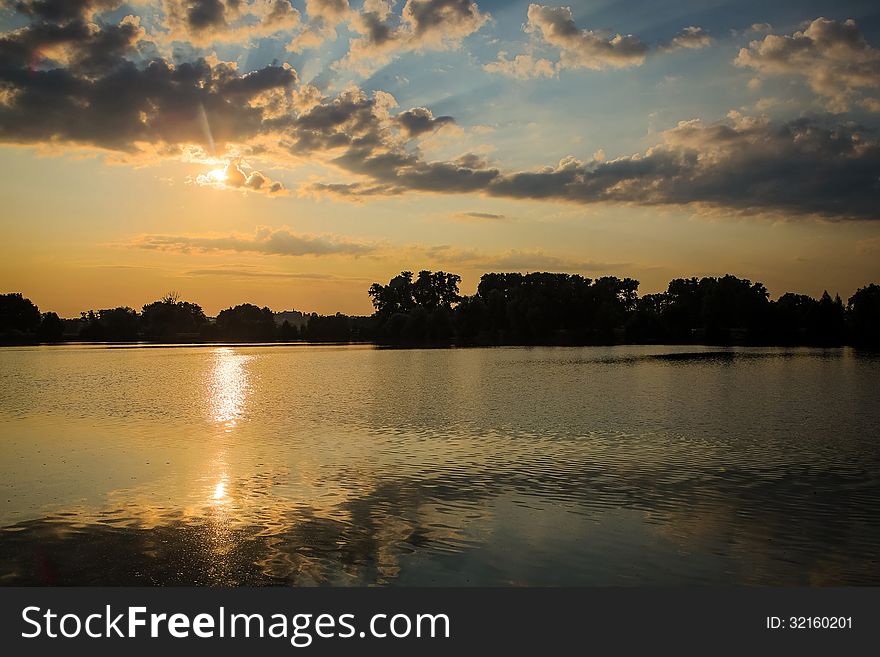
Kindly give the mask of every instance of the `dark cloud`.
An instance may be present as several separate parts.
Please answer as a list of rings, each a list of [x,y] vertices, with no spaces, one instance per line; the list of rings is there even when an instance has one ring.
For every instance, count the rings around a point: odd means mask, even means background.
[[[583,162],[569,156],[555,166],[532,171],[504,172],[471,155],[456,161],[425,161],[419,154],[382,144],[361,145],[353,141],[333,162],[346,171],[367,178],[370,182],[316,190],[352,198],[363,188],[373,194],[398,194],[408,191],[444,193],[477,192],[493,196],[524,199],[559,200],[580,203],[614,202],[647,205],[699,205],[719,208],[727,212],[768,213],[778,216],[817,215],[833,218],[880,219],[880,141],[856,126],[831,124],[805,119],[779,124],[732,114],[730,120],[709,125],[698,121],[683,122],[662,134],[662,142],[645,152],[607,161]]]
[[[407,0],[402,13],[403,20],[411,26],[412,33],[418,37],[447,38],[451,33],[464,36],[478,30],[488,18],[481,13],[476,3],[469,0]]]
[[[582,163],[571,159],[552,169],[534,173],[516,173],[496,178],[488,191],[492,194],[522,198],[553,198],[582,202],[609,201],[646,204],[704,204],[731,210],[782,215],[811,214],[854,219],[880,219],[880,180],[880,144],[852,126],[824,125],[805,119],[777,125],[764,120],[734,116],[731,122],[706,125],[698,121],[684,122],[663,134],[663,142],[645,153],[604,162]]]
[[[163,24],[166,31],[165,39],[201,45],[207,45],[216,42],[247,42],[254,38],[268,36],[291,30],[300,23],[300,13],[292,5],[290,0],[163,0]]]
[[[263,110],[252,104],[258,93],[248,89],[248,81],[241,78],[228,78],[221,66],[220,71],[201,60],[174,66],[162,61],[154,61],[142,68],[126,62],[97,77],[79,77],[73,70],[57,69],[45,71],[0,70],[0,83],[12,90],[9,102],[0,106],[0,139],[7,142],[27,143],[40,142],[74,142],[116,150],[136,152],[141,144],[206,144],[204,115],[214,144],[242,141],[259,133],[263,124]],[[275,79],[277,87],[283,89],[295,82],[293,70],[285,69],[286,73],[273,71],[268,77]]]
[[[61,23],[89,18],[96,13],[116,9],[122,4],[122,0],[15,0],[7,3],[18,12],[46,21],[54,23]]]
[[[608,37],[589,30],[583,30],[577,27],[573,19],[571,9],[567,7],[552,7],[535,4],[529,4],[527,30],[541,36],[545,42],[560,49],[561,53],[560,65],[565,68],[583,68],[598,69],[636,66],[643,63],[649,49],[647,45],[635,36],[618,34]]]
[[[289,45],[288,49],[295,52],[317,47],[327,40],[335,40],[337,36],[336,26],[350,18],[352,13],[349,5],[348,0],[306,0],[306,10],[309,20],[302,31],[297,35]]]
[[[368,74],[405,52],[429,50],[443,50],[457,47],[464,38],[479,30],[489,19],[489,15],[481,12],[477,4],[471,0],[407,0],[399,18],[390,11],[392,3],[388,0],[366,0],[361,10],[352,14],[350,28],[363,36],[351,40],[348,54],[336,64],[337,68],[351,68],[362,74]]]
[[[189,25],[193,30],[199,31],[211,28],[221,27],[226,25],[226,5],[220,0],[191,0],[186,8],[186,18]]]
[[[158,58],[139,65],[130,59],[143,32],[137,18],[128,17],[117,25],[98,25],[65,16],[63,25],[39,20],[23,28],[0,36],[0,91],[4,92],[0,109],[0,140],[15,143],[73,143],[132,153],[144,148],[169,147],[191,144],[223,145],[228,142],[241,142],[260,133],[271,108],[272,94],[288,94],[298,81],[295,71],[287,66],[272,66],[242,75],[229,63],[200,60],[175,65]],[[39,52],[49,52],[50,56],[34,67]]]
[[[344,181],[322,180],[309,189],[313,192],[353,198],[418,192],[476,194],[585,203],[713,206],[728,212],[772,213],[777,216],[820,215],[833,218],[879,219],[880,146],[871,131],[846,123],[801,119],[783,124],[734,115],[720,123],[683,122],[659,136],[659,143],[644,152],[609,160],[582,161],[569,156],[556,165],[528,171],[506,171],[473,154],[438,161],[427,160],[413,137],[452,122],[452,117],[435,117],[427,107],[397,112],[394,97],[380,91],[369,94],[353,87],[332,98],[323,98],[315,87],[298,87],[297,74],[288,66],[273,66],[243,74],[234,65],[213,58],[175,65],[158,57],[141,64],[133,61],[141,33],[136,18],[99,26],[83,18],[99,4],[81,2],[67,13],[35,2],[28,3],[29,26],[0,35],[0,141],[23,144],[79,144],[137,155],[142,151],[177,157],[192,145],[223,149],[234,146],[238,153],[222,151],[227,163],[225,177],[215,176],[205,182],[227,188],[284,193],[281,185],[233,157],[260,157],[278,162],[306,160],[333,166],[348,177]],[[850,24],[814,21],[803,37],[753,44],[748,61],[783,51],[779,61],[796,61],[789,52],[855,53],[855,66],[844,70],[858,80],[872,71],[873,51]],[[462,3],[409,2],[411,21],[420,21],[426,32],[440,20],[437,16],[457,16],[456,21],[476,14],[462,10]],[[549,34],[581,44],[572,46],[572,53],[595,40],[570,22],[570,11],[543,13]],[[281,238],[214,238],[199,248],[218,248],[216,240],[268,253]],[[593,52],[631,62],[634,50],[616,37]],[[36,52],[52,53],[39,65],[32,63]],[[239,2],[238,12],[257,5]],[[150,242],[150,248],[162,248],[162,240]]]
[[[735,61],[736,65],[749,68],[764,76],[785,75],[803,78],[816,93],[825,98],[830,112],[845,112],[854,101],[871,111],[880,111],[880,98],[875,96],[880,85],[880,49],[869,46],[854,20],[838,21],[818,17],[805,28],[790,35],[769,35],[751,42],[748,48],[741,49]]]
[[[306,191],[315,193],[319,195],[327,195],[349,200],[356,201],[373,196],[387,196],[405,193],[405,189],[382,184],[372,185],[368,185],[361,183],[313,183]]]
[[[555,77],[561,69],[586,68],[596,70],[641,66],[650,52],[663,53],[684,49],[696,49],[708,46],[712,40],[703,28],[696,26],[686,27],[670,40],[652,47],[634,35],[605,34],[577,27],[570,7],[553,7],[530,3],[524,30],[534,36],[539,44],[559,49],[559,61],[555,62],[529,53],[519,54],[510,60],[506,51],[499,52],[497,60],[484,65],[485,70],[521,79]]]
[[[397,115],[396,119],[408,136],[412,137],[416,137],[422,134],[433,131],[445,125],[454,123],[453,117],[449,116],[444,116],[434,117],[432,113],[429,109],[423,107],[419,107],[408,110]]]
[[[333,160],[334,163],[350,172],[369,177],[386,185],[396,193],[402,190],[447,193],[461,193],[485,191],[500,174],[498,169],[474,166],[469,160],[426,162],[419,155],[399,150],[388,152],[377,152],[355,146],[339,157]]]
[[[364,35],[368,43],[375,47],[380,47],[395,39],[395,34],[392,26],[384,22],[385,16],[379,12],[373,11],[361,12],[358,19],[357,30]]]
[[[135,45],[145,35],[138,18],[130,16],[117,25],[106,25],[100,28],[77,13],[66,14],[56,13],[60,17],[57,22],[46,19],[36,20],[27,27],[0,35],[0,70],[7,71],[13,68],[31,68],[53,62],[80,72],[91,72],[97,69],[108,69],[125,61],[124,57],[135,54]],[[46,15],[56,15],[55,11]]]

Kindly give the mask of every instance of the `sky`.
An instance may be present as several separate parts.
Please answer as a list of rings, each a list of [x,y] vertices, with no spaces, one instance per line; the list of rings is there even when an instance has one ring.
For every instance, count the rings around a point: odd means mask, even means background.
[[[733,274],[765,283],[774,298],[787,291],[847,296],[880,276],[880,10],[876,2],[583,1],[560,5],[482,0],[0,0],[0,292],[20,291],[45,310],[71,317],[89,309],[144,305],[173,290],[212,314],[241,302],[309,312],[370,313],[368,286],[404,270],[441,269],[462,275],[462,292],[472,294],[482,273],[490,271],[552,271],[637,278],[641,294],[662,291],[673,277]]]

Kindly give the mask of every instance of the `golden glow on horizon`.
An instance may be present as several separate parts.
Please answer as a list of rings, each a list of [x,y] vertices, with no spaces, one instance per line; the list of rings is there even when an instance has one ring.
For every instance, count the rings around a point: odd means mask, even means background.
[[[129,306],[137,310],[171,290],[179,290],[182,299],[200,304],[209,316],[245,301],[278,311],[293,309],[324,314],[370,314],[373,310],[366,292],[372,282],[386,282],[401,270],[440,269],[462,275],[462,294],[474,294],[481,275],[489,271],[576,271],[592,278],[608,274],[638,278],[640,295],[665,290],[671,278],[730,273],[766,284],[774,298],[788,291],[820,296],[825,288],[846,300],[859,287],[880,278],[877,255],[880,248],[880,222],[816,223],[808,220],[770,223],[757,218],[728,221],[692,217],[682,209],[662,211],[608,206],[591,210],[554,204],[451,196],[410,197],[360,205],[340,204],[295,195],[282,200],[254,194],[213,193],[230,182],[214,182],[194,194],[192,180],[226,168],[221,158],[180,165],[165,164],[148,177],[141,170],[102,166],[96,161],[49,159],[0,148],[0,161],[22,178],[7,194],[0,272],[4,292],[22,292],[44,312],[53,311],[66,318],[77,318],[82,311]],[[329,234],[382,247],[377,254],[330,253],[300,256],[264,251],[140,248],[136,238],[145,235],[211,239],[233,235],[254,236],[257,225],[275,228],[289,224],[292,234]],[[449,219],[471,211],[493,213],[508,219],[461,221]],[[108,193],[90,201],[82,192],[99,183]],[[50,195],[34,181],[57,181]],[[121,209],[127,215],[124,224],[117,221]],[[450,249],[432,250],[434,245],[451,245]]]

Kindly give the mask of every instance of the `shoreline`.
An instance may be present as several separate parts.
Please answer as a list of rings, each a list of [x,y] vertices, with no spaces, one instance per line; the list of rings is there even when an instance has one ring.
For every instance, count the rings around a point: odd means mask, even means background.
[[[70,341],[46,343],[34,343],[0,344],[0,349],[10,349],[26,347],[87,347],[113,349],[253,347],[369,347],[377,349],[398,350],[436,350],[522,348],[598,348],[633,347],[684,348],[688,347],[719,350],[719,353],[729,353],[738,349],[804,349],[828,351],[850,349],[861,352],[870,353],[879,352],[878,348],[850,344],[828,345],[796,344],[751,344],[687,343],[647,343],[630,342],[607,344],[561,344],[555,343],[509,344],[389,344],[370,341],[347,342],[313,341],[267,341],[179,342],[143,341],[108,341],[104,342],[90,341]]]

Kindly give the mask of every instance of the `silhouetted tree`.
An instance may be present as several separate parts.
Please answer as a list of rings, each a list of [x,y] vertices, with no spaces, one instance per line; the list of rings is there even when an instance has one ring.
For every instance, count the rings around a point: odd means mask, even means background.
[[[221,311],[216,318],[217,331],[220,338],[231,340],[241,340],[270,341],[275,339],[275,329],[274,315],[268,307],[261,308],[252,304],[246,303]]]
[[[433,272],[423,269],[414,283],[412,272],[405,271],[391,279],[386,286],[375,282],[368,291],[378,318],[377,336],[382,342],[399,343],[446,342],[453,338],[453,306],[460,301],[459,288],[460,276],[441,271]]]
[[[481,343],[533,344],[582,344],[623,340],[623,327],[636,306],[638,281],[613,277],[603,277],[594,282],[579,275],[536,272],[527,274],[513,273],[488,273],[481,278],[475,298],[462,300],[457,317],[461,334],[467,339],[476,339]]]
[[[859,289],[848,299],[847,308],[851,340],[853,344],[860,346],[880,346],[880,285],[871,284]]]
[[[127,307],[82,312],[81,319],[61,319],[54,312],[40,315],[38,307],[19,293],[0,295],[0,343],[21,344],[58,341],[77,332],[82,340],[131,341],[141,338],[255,341],[297,340],[344,342],[371,341],[394,344],[562,344],[651,343],[762,344],[836,346],[848,343],[861,346],[880,346],[880,285],[870,284],[857,290],[846,304],[826,291],[819,299],[789,292],[772,302],[764,284],[732,276],[672,279],[665,292],[638,297],[638,280],[608,276],[593,280],[574,274],[542,272],[484,273],[473,296],[459,295],[460,276],[446,272],[421,270],[415,280],[411,271],[403,271],[384,285],[375,282],[368,291],[376,312],[370,317],[304,315],[296,311],[275,312],[246,303],[224,310],[210,323],[199,305],[181,300],[176,292],[143,307],[142,315]]]
[[[43,313],[38,331],[38,338],[40,342],[58,342],[62,340],[64,331],[63,322],[56,313],[52,312]]]
[[[594,339],[599,342],[615,342],[615,330],[625,325],[627,319],[636,308],[638,281],[629,278],[621,279],[611,276],[598,278],[592,285],[595,307],[592,319]]]
[[[0,295],[0,339],[4,342],[16,342],[33,340],[42,320],[38,307],[20,293],[9,293]]]
[[[767,326],[771,312],[768,291],[763,285],[729,275],[719,278],[713,277],[676,279],[670,282],[663,304],[662,322],[665,335],[673,342],[703,341],[714,344],[736,342],[760,343],[767,340]]]
[[[385,317],[389,317],[396,313],[407,313],[416,305],[413,296],[413,285],[412,281],[413,273],[409,271],[404,271],[399,275],[394,277],[384,286],[379,283],[373,283],[369,289],[368,293],[378,314]]]
[[[450,308],[460,300],[459,292],[460,276],[439,271],[433,272],[426,270],[421,270],[417,279],[412,285],[412,295],[414,303],[428,311],[432,311],[439,308]]]
[[[158,338],[163,339],[172,338],[180,334],[197,334],[207,321],[206,317],[201,307],[197,304],[180,300],[177,292],[170,292],[161,299],[143,307],[141,317],[141,325],[145,336],[153,339]]]
[[[663,320],[664,315],[668,312],[669,295],[664,293],[646,295],[637,300],[635,304],[635,310],[630,316],[625,328],[627,341],[637,343],[660,343],[668,340],[666,327]]]
[[[96,312],[92,311],[82,314],[85,324],[78,335],[80,339],[90,341],[134,341],[138,339],[138,332],[139,320],[138,315],[134,309],[127,307],[119,307],[111,309],[103,309]]]
[[[315,314],[311,315],[303,331],[303,336],[305,340],[315,342],[349,342],[351,339],[351,318],[338,312],[336,315],[322,316]]]
[[[278,338],[282,341],[292,341],[300,338],[300,333],[299,329],[291,324],[288,320],[285,320],[278,329]]]
[[[454,321],[459,339],[466,344],[490,344],[488,321],[488,307],[485,301],[477,295],[470,297],[464,297],[455,309]]]
[[[700,281],[694,277],[687,279],[673,279],[668,285],[662,318],[668,337],[674,342],[689,342],[695,331],[702,327],[702,294],[700,288]]]
[[[790,292],[783,295],[772,304],[772,340],[778,344],[789,345],[814,343],[816,339],[816,334],[815,324],[817,319],[818,301],[808,295],[791,293]]]
[[[824,291],[816,307],[815,339],[814,343],[823,346],[838,346],[843,344],[845,339],[845,310],[839,295],[832,299],[828,292]]]

